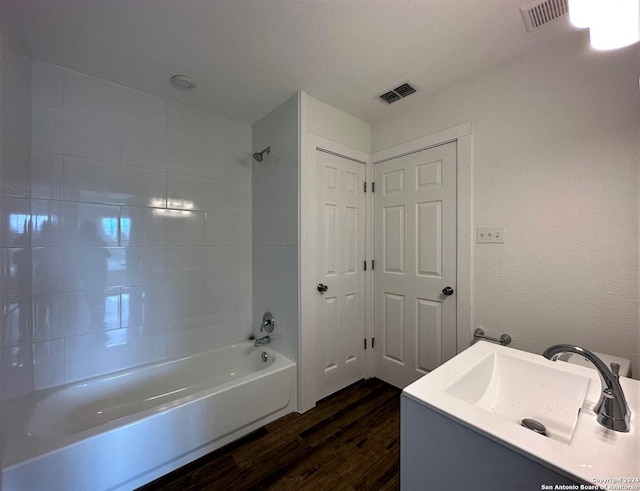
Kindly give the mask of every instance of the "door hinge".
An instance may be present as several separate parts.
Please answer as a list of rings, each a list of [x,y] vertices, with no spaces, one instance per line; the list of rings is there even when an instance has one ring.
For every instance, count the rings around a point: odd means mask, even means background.
[[[374,193],[375,191],[375,182],[372,182],[371,185],[371,192]]]
[[[367,261],[365,260],[363,261],[364,267],[364,271],[367,271]]]
[[[365,337],[364,342],[364,348],[366,351],[367,347],[367,341]]]
[[[372,337],[371,344],[371,345],[372,350],[375,346],[375,339],[376,338]]]
[[[366,194],[367,190],[367,183],[365,180],[364,185],[364,191]]]
[[[372,272],[374,270],[375,262],[374,260],[371,260],[371,268]]]

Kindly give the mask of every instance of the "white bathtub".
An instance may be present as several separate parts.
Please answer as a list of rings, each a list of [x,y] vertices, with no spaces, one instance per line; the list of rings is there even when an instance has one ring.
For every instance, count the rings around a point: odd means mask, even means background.
[[[255,347],[248,341],[193,356],[150,365],[39,392],[3,403],[2,424],[2,491],[69,489],[82,490],[133,489],[187,463],[296,409],[296,363],[267,347]],[[262,360],[262,352],[267,353],[267,362]]]

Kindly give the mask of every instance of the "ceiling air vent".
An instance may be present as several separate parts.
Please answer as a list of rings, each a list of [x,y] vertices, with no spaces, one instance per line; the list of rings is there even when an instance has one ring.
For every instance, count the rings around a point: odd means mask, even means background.
[[[527,32],[531,32],[563,16],[568,13],[568,0],[537,0],[520,8],[520,10]]]
[[[382,94],[378,96],[378,99],[387,104],[390,104],[410,95],[417,92],[418,88],[410,82],[408,81],[393,89],[389,90]]]

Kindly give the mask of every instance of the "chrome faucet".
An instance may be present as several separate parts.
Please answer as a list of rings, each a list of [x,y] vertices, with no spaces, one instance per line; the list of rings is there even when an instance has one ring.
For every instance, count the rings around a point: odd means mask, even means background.
[[[262,320],[260,327],[260,332],[266,331],[268,333],[272,333],[275,327],[275,320],[270,312],[264,312]],[[256,347],[259,346],[270,343],[270,338],[269,334],[264,336],[256,339],[254,344]]]
[[[630,410],[618,378],[616,364],[611,364],[615,374],[608,368],[602,360],[590,351],[580,347],[566,344],[558,344],[550,347],[544,351],[543,356],[555,362],[562,353],[574,353],[580,355],[593,364],[599,373],[602,384],[602,393],[600,399],[593,409],[597,414],[597,419],[598,423],[607,428],[621,432],[628,432],[630,429]]]
[[[260,332],[266,331],[269,333],[273,332],[273,331],[275,327],[275,321],[271,313],[266,311],[263,315],[262,321],[260,327]]]
[[[254,346],[258,347],[259,346],[270,343],[270,337],[269,335],[265,335],[265,336],[258,338],[255,339]]]

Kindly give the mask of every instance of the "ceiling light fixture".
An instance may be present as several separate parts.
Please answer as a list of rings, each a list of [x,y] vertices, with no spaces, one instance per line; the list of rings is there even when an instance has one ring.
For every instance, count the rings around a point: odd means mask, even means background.
[[[172,75],[171,80],[172,84],[176,87],[183,90],[188,90],[192,89],[196,87],[195,81],[191,78],[187,76],[183,75]]]
[[[579,28],[589,28],[591,46],[597,50],[610,50],[624,47],[640,41],[640,0],[569,0],[569,16],[571,24]]]

